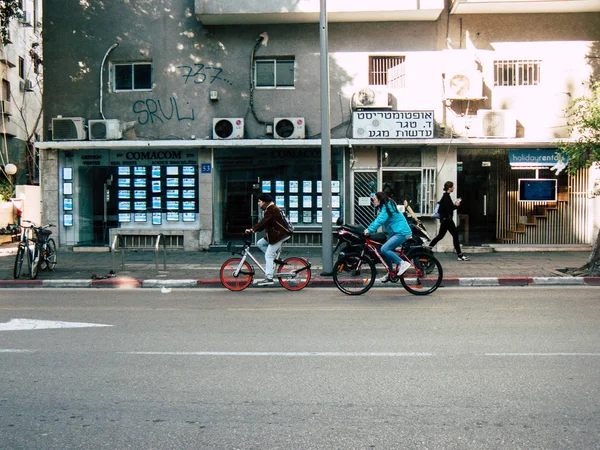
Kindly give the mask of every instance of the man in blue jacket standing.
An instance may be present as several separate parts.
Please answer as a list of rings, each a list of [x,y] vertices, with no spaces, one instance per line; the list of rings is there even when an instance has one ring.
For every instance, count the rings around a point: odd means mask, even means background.
[[[384,230],[388,235],[388,240],[381,246],[381,254],[392,272],[395,266],[396,277],[402,275],[411,265],[407,262],[402,260],[393,250],[401,245],[407,240],[412,237],[412,232],[403,214],[398,211],[396,203],[388,197],[386,193],[382,192],[377,192],[372,199],[375,206],[380,212],[374,221],[365,229],[364,234],[368,235],[377,231],[380,226],[383,226]],[[389,273],[379,281],[385,282],[389,282]]]

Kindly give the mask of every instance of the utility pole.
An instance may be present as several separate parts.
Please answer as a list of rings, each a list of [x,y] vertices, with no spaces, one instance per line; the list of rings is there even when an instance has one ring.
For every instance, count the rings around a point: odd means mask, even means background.
[[[333,270],[332,239],[332,220],[331,197],[331,157],[330,134],[330,109],[329,76],[328,35],[326,0],[320,0],[320,48],[321,52],[320,65],[321,109],[321,168],[322,190],[322,258],[323,270],[322,275],[332,275]]]

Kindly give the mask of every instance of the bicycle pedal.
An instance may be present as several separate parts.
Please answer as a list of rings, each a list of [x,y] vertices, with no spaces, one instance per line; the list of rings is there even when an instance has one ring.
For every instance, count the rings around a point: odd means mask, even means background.
[[[284,261],[283,261],[279,259],[274,259],[274,263],[279,264],[284,264]]]

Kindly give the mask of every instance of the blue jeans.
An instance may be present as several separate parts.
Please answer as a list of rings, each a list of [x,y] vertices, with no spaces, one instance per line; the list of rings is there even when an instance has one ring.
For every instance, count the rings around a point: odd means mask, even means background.
[[[400,257],[393,251],[395,248],[399,247],[412,236],[408,236],[397,234],[390,237],[382,246],[380,252],[383,258],[386,262],[389,269],[394,270],[395,265],[400,263],[402,261]]]

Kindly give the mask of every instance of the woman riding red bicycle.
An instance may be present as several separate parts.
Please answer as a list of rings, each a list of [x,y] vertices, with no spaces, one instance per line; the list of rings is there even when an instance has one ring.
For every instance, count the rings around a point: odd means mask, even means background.
[[[375,206],[380,212],[373,222],[365,229],[364,234],[366,236],[375,233],[382,225],[389,238],[381,247],[380,252],[388,266],[390,272],[395,272],[396,277],[400,276],[411,267],[410,263],[402,260],[393,250],[398,247],[412,237],[412,232],[403,214],[398,211],[396,203],[388,197],[387,193],[381,192],[377,192],[372,199]],[[388,272],[380,281],[384,283],[390,281],[390,275]]]

